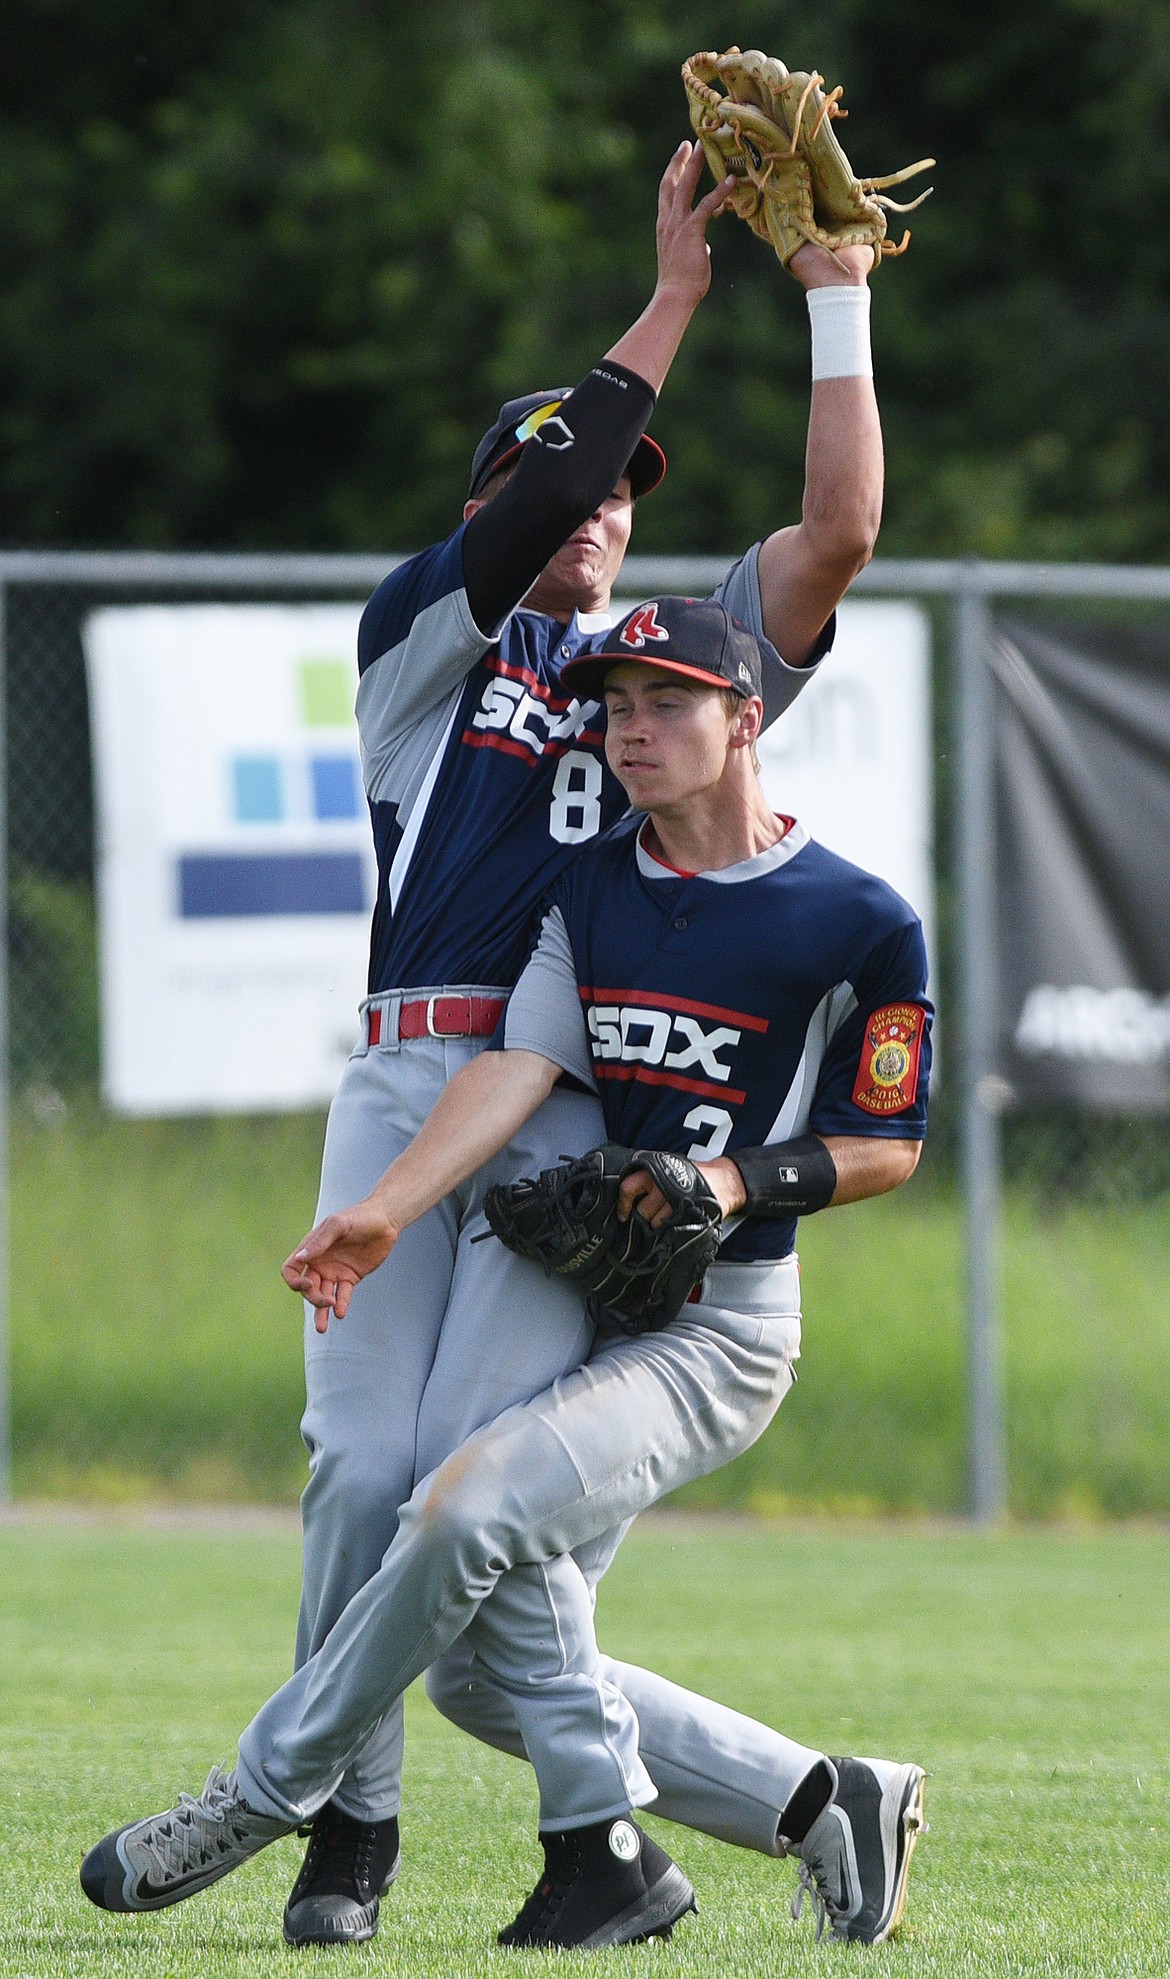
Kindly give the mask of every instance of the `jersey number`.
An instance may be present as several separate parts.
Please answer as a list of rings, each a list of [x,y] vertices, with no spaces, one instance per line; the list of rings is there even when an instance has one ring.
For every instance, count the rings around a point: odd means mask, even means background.
[[[687,1158],[693,1161],[713,1160],[723,1153],[731,1133],[733,1122],[730,1113],[724,1109],[699,1104],[684,1117],[683,1125],[695,1131],[707,1128],[708,1134],[706,1141],[694,1141],[687,1150]]]
[[[570,750],[561,759],[552,788],[549,827],[551,837],[558,842],[569,844],[579,843],[596,836],[601,826],[601,794],[603,778],[602,765],[597,758],[582,751]]]

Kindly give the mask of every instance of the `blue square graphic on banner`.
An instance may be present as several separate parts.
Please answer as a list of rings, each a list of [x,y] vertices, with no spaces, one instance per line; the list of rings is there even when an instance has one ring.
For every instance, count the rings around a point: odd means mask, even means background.
[[[314,816],[319,820],[353,820],[360,815],[357,768],[356,760],[351,756],[313,756],[310,761]]]
[[[232,762],[234,818],[239,823],[258,823],[279,822],[283,816],[281,764],[275,756],[235,757]]]
[[[362,857],[359,853],[300,852],[261,854],[184,854],[177,861],[179,915],[183,920],[367,913],[369,909]]]

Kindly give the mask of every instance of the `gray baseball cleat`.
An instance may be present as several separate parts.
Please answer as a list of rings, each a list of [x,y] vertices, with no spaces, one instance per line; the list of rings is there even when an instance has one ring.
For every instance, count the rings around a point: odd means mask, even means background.
[[[819,1940],[828,1920],[832,1935],[841,1940],[878,1944],[894,1936],[903,1915],[911,1854],[925,1826],[923,1817],[924,1771],[916,1765],[861,1758],[835,1758],[828,1761],[837,1777],[832,1797],[801,1843],[786,1850],[800,1859],[799,1883],[792,1905],[793,1918],[799,1918],[804,1897],[811,1895]]]
[[[213,1766],[200,1796],[181,1795],[178,1806],[112,1832],[86,1854],[79,1876],[86,1896],[95,1904],[107,1910],[136,1912],[152,1910],[182,1901],[233,1870],[265,1846],[293,1830],[297,1823],[264,1816],[250,1807],[239,1792],[235,1774]]]
[[[513,1948],[553,1947],[591,1949],[669,1938],[675,1923],[697,1906],[690,1882],[668,1855],[629,1818],[623,1816],[567,1831],[541,1834],[546,1859],[544,1873],[513,1923],[498,1933],[498,1944]]]

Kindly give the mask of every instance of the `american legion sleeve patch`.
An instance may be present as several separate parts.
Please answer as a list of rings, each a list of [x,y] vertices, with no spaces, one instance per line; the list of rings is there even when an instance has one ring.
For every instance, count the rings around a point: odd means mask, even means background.
[[[884,1007],[873,1013],[868,1021],[852,1098],[855,1104],[875,1115],[888,1116],[901,1112],[913,1104],[916,1095],[925,1012],[918,1005],[898,1003]]]

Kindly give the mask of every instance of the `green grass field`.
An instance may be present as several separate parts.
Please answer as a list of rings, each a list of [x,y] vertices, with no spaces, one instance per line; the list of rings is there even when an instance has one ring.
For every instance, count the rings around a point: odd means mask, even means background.
[[[1027,1531],[992,1537],[906,1526],[806,1525],[660,1516],[635,1530],[603,1588],[599,1630],[607,1645],[829,1748],[915,1757],[927,1766],[930,1832],[915,1857],[904,1931],[897,1945],[873,1953],[822,1942],[787,1915],[795,1868],[659,1823],[655,1830],[692,1876],[702,1909],[664,1946],[556,1958],[556,1969],[760,1979],[873,1965],[910,1979],[976,1975],[1164,1975],[1169,1970],[1170,1588],[1163,1531]],[[162,1979],[329,1972],[434,1979],[550,1966],[494,1948],[493,1932],[518,1906],[537,1870],[534,1787],[525,1767],[468,1743],[411,1693],[402,1873],[374,1945],[335,1953],[289,1953],[280,1939],[280,1914],[300,1846],[289,1839],[191,1903],[145,1919],[108,1917],[89,1908],[75,1880],[81,1851],[107,1828],[199,1787],[210,1762],[230,1757],[238,1729],[286,1671],[298,1572],[294,1533],[154,1524],[0,1527],[4,1597],[0,1633],[0,1794],[5,1812],[5,1871],[0,1883],[0,1976],[29,1979],[96,1973]]]
[[[277,1265],[312,1219],[322,1127],[319,1116],[130,1123],[81,1107],[44,1129],[19,1122],[13,1151],[13,1376],[17,1488],[24,1494],[293,1500],[304,1475],[296,1424],[303,1398],[299,1305],[280,1283]],[[744,1460],[692,1492],[691,1503],[777,1508],[954,1512],[964,1501],[964,1389],[959,1216],[953,1194],[931,1183],[925,1172],[900,1194],[804,1223],[805,1347],[800,1383],[767,1436]],[[1045,1214],[1020,1195],[1009,1201],[1004,1234],[1004,1287],[1011,1501],[1019,1514],[1088,1517],[1170,1513],[1170,1224],[1164,1200],[1130,1206],[1070,1206]]]

